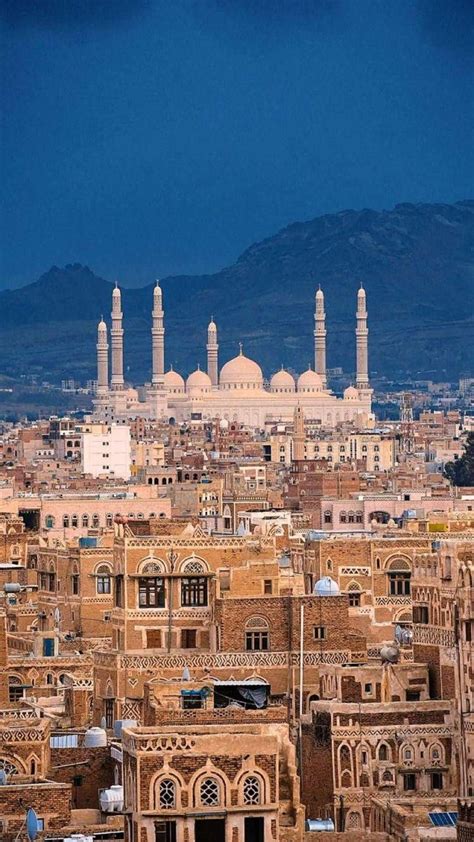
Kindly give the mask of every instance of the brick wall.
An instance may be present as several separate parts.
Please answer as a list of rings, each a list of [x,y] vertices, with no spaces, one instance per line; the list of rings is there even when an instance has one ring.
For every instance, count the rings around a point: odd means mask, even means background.
[[[72,801],[74,809],[99,808],[98,793],[99,789],[109,787],[114,783],[113,762],[108,747],[87,748],[80,747],[76,748],[51,748],[51,765],[50,776],[52,780],[62,783],[66,783],[72,785]]]

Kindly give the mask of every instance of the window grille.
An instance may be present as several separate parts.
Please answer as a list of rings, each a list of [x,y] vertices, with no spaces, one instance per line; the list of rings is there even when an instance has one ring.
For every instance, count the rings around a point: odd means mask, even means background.
[[[245,779],[243,788],[244,802],[245,804],[249,805],[260,804],[260,784],[259,779],[253,776],[250,776]]]
[[[201,803],[206,806],[218,806],[220,802],[219,790],[219,786],[216,780],[212,778],[207,778],[201,783],[200,792]]]
[[[176,805],[176,789],[174,781],[169,779],[165,779],[160,782],[159,792],[160,808],[163,809],[173,809]]]

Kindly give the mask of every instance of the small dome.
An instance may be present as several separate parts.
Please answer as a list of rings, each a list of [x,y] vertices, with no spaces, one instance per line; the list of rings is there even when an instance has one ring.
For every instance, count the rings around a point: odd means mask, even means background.
[[[358,299],[365,298],[366,295],[365,290],[362,286],[361,286],[358,291],[357,295]]]
[[[344,399],[355,400],[353,399],[358,399],[359,395],[357,390],[354,386],[350,386],[344,390]]]
[[[335,596],[340,594],[340,590],[338,584],[329,576],[325,576],[317,581],[314,586],[313,590],[313,594],[323,597],[324,596]]]
[[[316,299],[320,299],[318,300],[324,299],[324,295],[322,289],[321,290],[320,286],[316,292],[316,296],[315,294]]]
[[[279,392],[283,391],[288,392],[294,392],[296,387],[294,379],[291,374],[282,368],[282,369],[273,375],[270,382],[270,387],[272,392]]]
[[[263,385],[263,375],[260,366],[255,362],[244,355],[241,350],[239,355],[226,363],[221,370],[220,375],[220,386],[227,389],[245,388],[254,389],[260,389]]]
[[[175,392],[184,392],[185,386],[184,380],[180,374],[171,368],[164,376],[164,383],[165,389]]]
[[[308,370],[302,373],[298,379],[297,387],[299,392],[312,392],[322,390],[322,381],[321,376],[311,369],[309,367]]]
[[[211,320],[208,326],[208,331],[211,332],[216,332],[217,330],[217,326],[213,319],[211,317]]]
[[[198,368],[190,374],[186,382],[186,390],[191,393],[199,393],[209,391],[212,389],[212,382],[208,374]]]
[[[226,418],[222,418],[221,420],[220,418],[219,426],[220,430],[227,430],[229,427],[229,422]]]
[[[119,298],[121,297],[121,293],[119,288],[118,285],[116,285],[113,290],[112,295],[115,298]]]
[[[101,317],[101,321],[98,324],[98,331],[105,332],[107,331],[107,326],[104,320]]]

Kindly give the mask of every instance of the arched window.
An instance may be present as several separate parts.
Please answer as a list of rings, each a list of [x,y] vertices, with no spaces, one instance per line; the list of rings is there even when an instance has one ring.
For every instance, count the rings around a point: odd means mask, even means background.
[[[347,515],[345,511],[341,511],[339,517],[340,523],[346,523],[347,521]]]
[[[19,770],[17,766],[9,760],[5,758],[0,758],[0,770],[4,771],[8,777],[19,774]]]
[[[96,590],[97,594],[105,595],[111,593],[111,580],[110,569],[108,565],[101,565],[97,568],[96,575]]]
[[[88,514],[83,514],[82,517],[82,527],[84,528],[88,528],[89,526],[89,518]]]
[[[99,515],[95,513],[92,517],[92,527],[94,528],[98,528],[100,522]]]
[[[403,559],[394,559],[388,566],[388,594],[394,596],[409,596],[411,591],[410,585],[411,575],[411,569],[409,563]]]
[[[164,779],[160,781],[159,788],[159,803],[160,809],[174,809],[176,806],[176,786],[174,781],[170,779]]]
[[[200,785],[200,801],[203,806],[219,806],[221,802],[220,795],[220,789],[218,781],[214,778],[205,778]]]
[[[55,522],[55,520],[53,516],[49,514],[50,515],[46,515],[45,522],[45,528],[50,529],[54,528]]]
[[[243,796],[244,804],[249,805],[261,804],[261,791],[260,780],[255,776],[249,776],[244,780],[243,791]]]
[[[384,762],[389,760],[389,750],[387,745],[383,743],[382,743],[379,748],[378,753],[378,760]]]
[[[267,619],[257,616],[248,619],[245,625],[245,647],[246,651],[269,651],[269,625]]]
[[[70,524],[69,516],[68,515],[64,515],[63,518],[63,528],[69,528]]]
[[[73,528],[77,528],[78,524],[78,518],[77,514],[72,514],[71,519],[71,525]]]
[[[109,513],[107,513],[106,516],[106,526],[108,527],[112,527],[113,525],[113,514]]]

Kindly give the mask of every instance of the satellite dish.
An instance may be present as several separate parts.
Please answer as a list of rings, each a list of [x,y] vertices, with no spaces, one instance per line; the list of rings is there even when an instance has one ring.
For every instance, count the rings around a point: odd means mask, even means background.
[[[38,834],[39,830],[39,824],[37,814],[33,808],[29,808],[27,812],[26,823],[27,836],[30,842],[34,842]]]
[[[100,723],[100,727],[104,730],[108,729],[107,728],[107,723],[106,718],[104,715],[101,719]]]
[[[61,618],[61,615],[58,607],[56,607],[54,611],[54,622],[56,626],[59,626]]]
[[[182,680],[185,681],[190,681],[191,679],[190,671],[188,666],[185,666],[183,670],[182,676]]]
[[[0,769],[0,786],[6,785],[8,781],[8,777],[6,772],[5,769]]]

